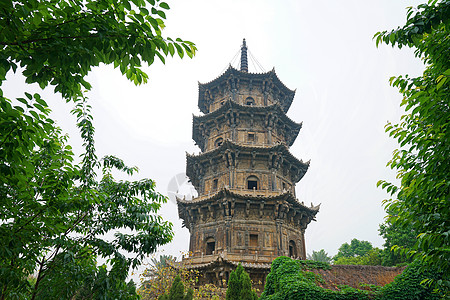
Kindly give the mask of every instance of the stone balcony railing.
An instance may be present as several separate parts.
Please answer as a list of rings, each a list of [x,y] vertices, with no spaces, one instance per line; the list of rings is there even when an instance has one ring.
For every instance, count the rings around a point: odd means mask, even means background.
[[[215,261],[219,260],[219,257],[225,260],[245,262],[260,263],[270,263],[278,256],[274,255],[261,255],[257,253],[253,254],[233,253],[228,253],[225,251],[223,252],[206,255],[202,253],[200,256],[191,256],[183,257],[183,262],[186,264],[196,265],[205,264]]]

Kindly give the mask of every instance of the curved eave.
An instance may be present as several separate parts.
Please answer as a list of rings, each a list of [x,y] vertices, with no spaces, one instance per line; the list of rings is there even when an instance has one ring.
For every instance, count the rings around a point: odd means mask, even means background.
[[[320,208],[320,204],[316,206],[311,205],[311,208],[298,201],[292,193],[291,191],[287,191],[281,192],[276,195],[256,195],[251,192],[247,193],[243,192],[235,192],[227,187],[223,187],[215,193],[209,197],[198,200],[194,199],[192,200],[185,200],[178,198],[176,199],[178,206],[180,214],[182,208],[199,205],[210,202],[213,202],[219,199],[222,199],[226,196],[236,199],[261,201],[263,200],[267,201],[276,200],[284,200],[290,204],[295,208],[297,208],[308,213],[313,217],[317,214]]]
[[[281,81],[278,77],[275,71],[275,68],[268,72],[263,73],[259,73],[243,72],[234,68],[230,65],[226,71],[213,80],[207,83],[202,83],[198,82],[198,88],[199,92],[198,105],[200,111],[206,114],[209,113],[209,108],[204,95],[205,90],[210,90],[220,85],[231,77],[237,77],[247,79],[257,80],[272,79],[273,84],[277,86],[278,89],[288,96],[287,97],[281,105],[284,112],[287,112],[292,102],[295,95],[296,90],[292,90],[287,87]]]
[[[298,159],[292,155],[286,145],[280,143],[269,147],[267,146],[251,146],[241,145],[233,142],[227,139],[223,143],[222,145],[214,149],[207,152],[201,153],[197,155],[187,153],[186,157],[187,159],[187,166],[195,160],[199,161],[204,160],[208,160],[217,156],[224,153],[226,149],[239,150],[242,152],[246,152],[251,153],[254,151],[258,151],[264,153],[268,153],[276,151],[281,151],[283,154],[285,159],[288,159],[291,164],[295,165],[299,168],[308,168],[311,161],[305,162]]]
[[[216,110],[210,113],[201,116],[197,116],[193,115],[193,124],[192,135],[193,139],[199,146],[202,151],[204,151],[204,146],[198,131],[198,125],[202,122],[206,122],[214,119],[224,115],[229,109],[235,109],[241,112],[250,112],[257,113],[259,112],[264,113],[273,112],[277,113],[278,117],[291,128],[290,137],[287,141],[288,146],[292,146],[298,135],[302,126],[302,122],[298,123],[294,121],[286,115],[282,108],[278,103],[268,106],[254,106],[242,105],[231,100],[227,100],[223,106]]]
[[[248,263],[237,261],[233,261],[225,259],[219,255],[217,259],[207,263],[195,264],[189,264],[189,259],[187,259],[187,263],[183,266],[186,268],[192,270],[204,270],[211,269],[218,266],[229,265],[235,267],[236,267],[240,264],[247,270],[251,269],[254,270],[270,270],[271,266],[271,264],[261,263]]]

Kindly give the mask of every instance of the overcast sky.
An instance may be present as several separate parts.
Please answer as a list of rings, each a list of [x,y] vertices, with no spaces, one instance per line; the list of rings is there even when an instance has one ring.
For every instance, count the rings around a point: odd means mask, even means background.
[[[196,43],[199,51],[194,59],[168,59],[165,66],[158,62],[146,69],[150,78],[148,84],[136,87],[111,67],[97,67],[88,77],[94,88],[88,95],[94,108],[94,122],[96,129],[96,146],[99,157],[108,154],[117,155],[130,165],[137,165],[140,170],[139,178],[154,178],[159,192],[168,195],[167,187],[172,177],[185,172],[185,152],[200,152],[192,140],[192,114],[200,115],[197,105],[198,97],[198,82],[208,82],[216,78],[226,69],[245,38],[250,52],[268,72],[274,67],[279,78],[289,89],[296,89],[296,95],[288,114],[292,120],[304,123],[299,135],[291,150],[292,154],[304,161],[311,160],[310,168],[297,187],[297,198],[307,204],[322,204],[316,222],[311,222],[306,231],[307,253],[324,248],[330,255],[335,255],[340,245],[354,238],[370,241],[374,246],[381,247],[384,241],[378,236],[378,227],[384,217],[382,201],[387,195],[375,186],[379,179],[395,179],[395,174],[385,166],[397,144],[383,131],[387,120],[397,121],[402,113],[398,106],[402,96],[387,83],[390,76],[404,74],[419,75],[424,67],[409,49],[395,49],[384,45],[377,49],[372,38],[377,31],[394,28],[405,23],[407,6],[415,6],[423,1],[384,0],[380,1],[349,0],[343,1],[317,0],[267,1],[167,0],[171,8],[167,13],[165,35],[174,38],[179,37]],[[175,234],[173,242],[161,248],[161,253],[180,256],[180,251],[188,251],[189,231],[181,226],[175,203],[170,201],[160,210],[164,218],[173,222]],[[61,127],[72,136],[72,144],[80,144],[74,118],[68,113],[72,107],[47,91],[43,94],[53,107],[53,116]],[[12,97],[20,95],[23,80],[18,76],[9,76],[6,95]],[[259,71],[250,63],[250,72]]]

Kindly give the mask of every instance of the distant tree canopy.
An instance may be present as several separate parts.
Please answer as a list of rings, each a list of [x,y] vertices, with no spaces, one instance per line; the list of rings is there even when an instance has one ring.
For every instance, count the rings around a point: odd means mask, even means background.
[[[160,205],[167,199],[155,191],[155,183],[149,179],[134,181],[115,181],[111,170],[116,169],[130,175],[137,173],[137,167],[127,167],[122,160],[110,155],[98,160],[95,151],[94,128],[90,105],[82,90],[91,88],[85,77],[91,69],[101,63],[112,64],[137,85],[146,81],[148,76],[140,69],[143,62],[151,64],[157,56],[163,61],[167,55],[192,56],[196,49],[192,43],[163,37],[161,33],[168,4],[152,0],[115,1],[111,0],[64,0],[56,1],[26,0],[18,1],[0,0],[0,87],[8,72],[20,70],[28,83],[37,83],[43,88],[52,85],[57,93],[74,105],[73,113],[76,117],[84,148],[80,164],[74,164],[75,158],[67,139],[49,116],[50,109],[44,99],[38,94],[25,93],[25,97],[12,100],[0,89],[0,240],[0,299],[138,299],[133,282],[126,282],[129,269],[138,266],[144,257],[172,239],[172,225],[157,215]],[[110,268],[96,264],[98,256],[108,260]]]
[[[339,249],[337,254],[335,255],[333,259],[336,260],[342,257],[353,257],[362,256],[364,255],[373,248],[372,244],[370,242],[366,241],[361,241],[355,238],[349,243],[351,244],[346,243],[342,244]]]
[[[422,76],[411,78],[407,75],[390,78],[391,85],[398,88],[403,97],[401,105],[406,111],[399,124],[386,124],[386,131],[397,140],[401,148],[394,151],[393,157],[388,165],[397,171],[397,178],[402,181],[398,185],[381,180],[378,184],[394,197],[385,201],[389,223],[406,230],[411,226],[417,237],[416,242],[413,247],[406,245],[397,248],[404,254],[410,255],[426,263],[421,265],[425,268],[427,264],[435,266],[445,274],[450,274],[450,184],[450,23],[450,0],[431,0],[426,4],[422,4],[415,8],[408,8],[406,25],[389,32],[385,31],[375,34],[376,44],[385,43],[400,47],[407,46],[415,49],[415,55],[424,61],[426,67]],[[448,293],[450,285],[449,277],[436,282],[440,289]]]
[[[333,258],[334,264],[339,264],[362,265],[381,265],[381,250],[377,248],[373,248],[372,244],[367,241],[361,241],[357,239],[353,239],[350,244],[346,243],[342,244],[337,254]]]
[[[321,251],[313,251],[311,255],[308,255],[307,259],[310,260],[327,263],[329,263],[332,261],[332,257],[329,257],[327,253],[326,253],[324,249],[319,250]]]

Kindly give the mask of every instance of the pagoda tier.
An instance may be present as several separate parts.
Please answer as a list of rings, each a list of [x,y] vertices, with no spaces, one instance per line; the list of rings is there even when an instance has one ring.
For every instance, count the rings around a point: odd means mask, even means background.
[[[319,206],[308,207],[298,202],[292,192],[288,191],[259,195],[250,191],[240,191],[224,187],[213,194],[201,196],[192,201],[177,199],[179,216],[183,219],[183,225],[189,229],[191,237],[189,249],[192,255],[188,263],[195,265],[211,262],[217,258],[217,254],[221,254],[224,259],[240,262],[251,263],[269,263],[278,256],[283,255],[294,257],[306,257],[304,233],[307,226],[314,218],[319,210]]]
[[[266,191],[263,195],[254,191],[234,189],[227,187],[223,187],[213,193],[198,197],[193,200],[177,199],[179,216],[183,221],[183,227],[188,228],[190,232],[200,220],[205,221],[205,219],[218,221],[228,216],[249,217],[250,213],[254,214],[257,218],[271,220],[282,219],[292,226],[298,226],[305,230],[310,221],[315,220],[315,216],[319,210],[321,205],[308,207],[298,201],[295,196],[291,191],[270,192]]]
[[[237,70],[230,65],[228,69],[220,76],[214,80],[208,83],[199,83],[199,97],[198,104],[200,111],[206,114],[218,109],[222,106],[224,101],[230,99],[238,103],[245,104],[249,99],[253,100],[255,105],[260,106],[268,106],[278,102],[284,112],[287,112],[294,98],[295,91],[288,88],[280,81],[275,72],[275,69],[265,73],[250,73]]]
[[[278,102],[269,106],[261,106],[245,105],[239,104],[231,100],[227,100],[220,108],[206,115],[193,117],[193,139],[200,148],[202,152],[211,150],[217,147],[223,140],[227,139],[251,145],[273,145],[280,142],[291,146],[297,137],[302,126],[302,123],[296,123],[286,116]]]
[[[239,189],[246,189],[255,190],[256,193],[264,193],[265,190],[272,191],[289,190],[295,193],[295,184],[305,175],[310,163],[299,160],[290,153],[286,145],[280,143],[270,146],[252,146],[235,143],[229,140],[225,140],[221,145],[213,150],[197,155],[191,155],[187,154],[187,162],[186,173],[197,190],[200,195],[214,191],[224,186]]]

